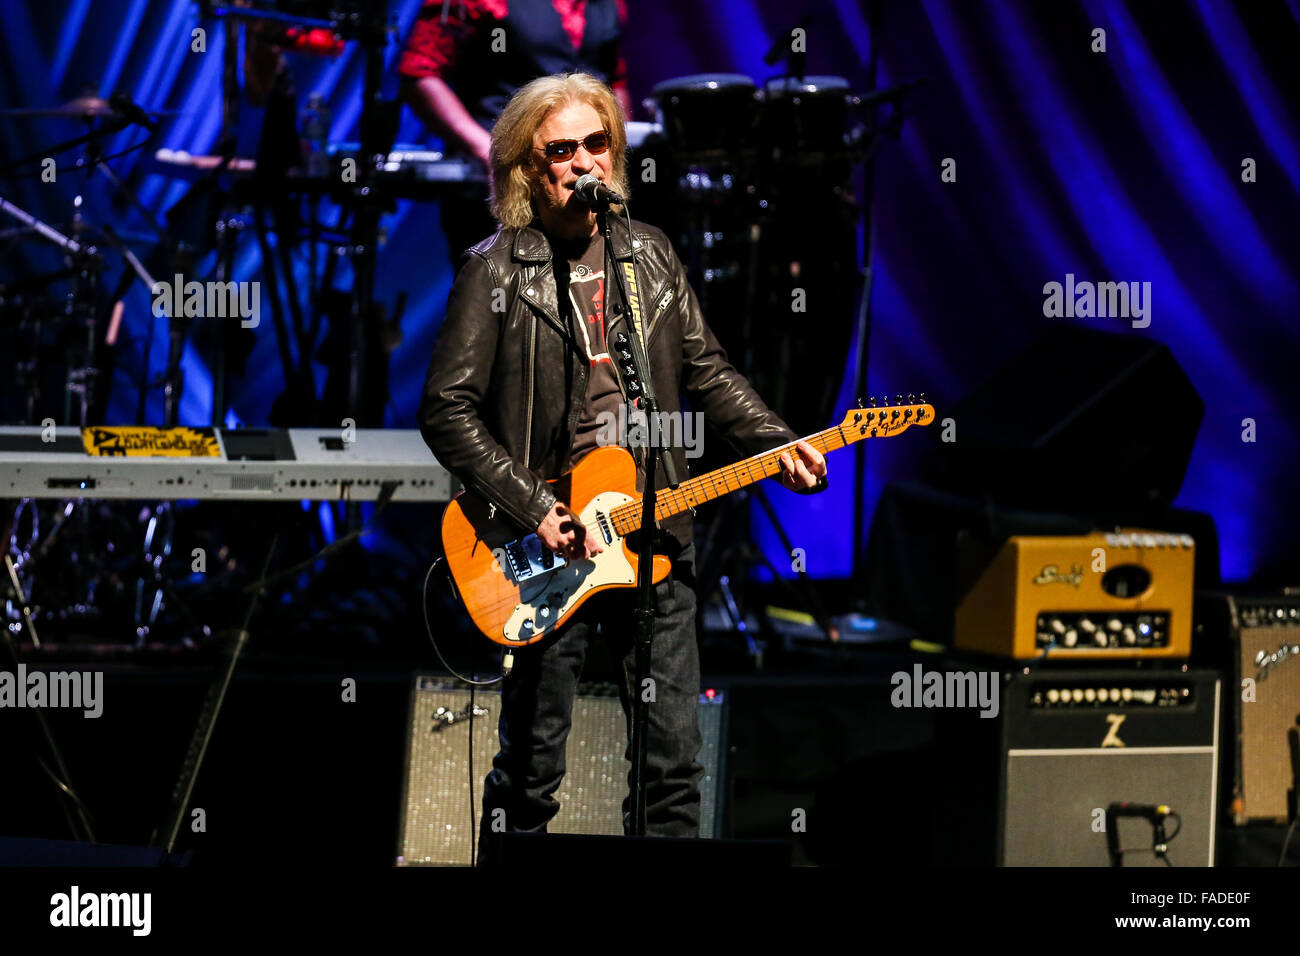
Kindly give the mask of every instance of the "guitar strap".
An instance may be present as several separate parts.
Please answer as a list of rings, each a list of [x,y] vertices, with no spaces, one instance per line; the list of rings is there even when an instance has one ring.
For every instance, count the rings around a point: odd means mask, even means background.
[[[632,313],[632,321],[636,334],[640,340],[648,361],[648,342],[645,334],[646,330],[643,321],[638,287],[632,261],[621,262],[626,282],[628,305]],[[676,596],[677,570],[674,562],[668,580],[669,590],[674,600]],[[640,468],[645,471],[645,452],[641,449],[633,449]],[[671,450],[665,448],[662,454],[671,454]],[[656,520],[656,537],[660,531]]]
[[[632,262],[628,261],[621,263],[626,279],[626,285],[628,296],[628,303],[633,315],[633,324],[637,335],[645,347],[644,328],[641,313],[639,295]]]
[[[623,270],[626,281],[626,285],[628,305],[632,314],[631,320],[634,332],[644,346],[646,341],[643,334],[644,330],[638,289],[633,264],[629,261],[618,263]],[[632,454],[640,469],[644,470],[645,464],[644,452],[640,448],[632,447]],[[621,384],[623,377],[621,369],[616,363],[615,370]]]

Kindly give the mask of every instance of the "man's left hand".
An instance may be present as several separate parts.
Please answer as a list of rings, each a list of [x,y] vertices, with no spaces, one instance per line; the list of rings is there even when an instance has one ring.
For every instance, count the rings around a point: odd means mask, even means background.
[[[815,493],[824,490],[827,486],[825,457],[805,441],[801,440],[795,446],[799,457],[794,460],[788,451],[780,453],[781,472],[779,480],[783,487],[801,494]]]

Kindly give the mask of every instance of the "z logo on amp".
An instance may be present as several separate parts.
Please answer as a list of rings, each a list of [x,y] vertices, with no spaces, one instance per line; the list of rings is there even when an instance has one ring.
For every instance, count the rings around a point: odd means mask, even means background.
[[[1101,744],[1102,747],[1122,747],[1126,746],[1118,735],[1119,729],[1125,720],[1127,715],[1115,714],[1106,714],[1106,719],[1110,726]]]

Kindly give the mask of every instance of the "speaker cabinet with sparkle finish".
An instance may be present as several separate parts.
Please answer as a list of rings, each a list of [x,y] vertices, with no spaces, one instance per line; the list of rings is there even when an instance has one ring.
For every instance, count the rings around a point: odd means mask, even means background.
[[[964,864],[997,863],[1008,866],[1110,866],[1104,813],[1111,803],[1168,805],[1181,817],[1181,828],[1167,846],[1172,866],[1213,866],[1218,801],[1219,679],[1214,671],[1108,669],[1054,669],[1004,675],[996,727],[982,728],[967,714],[947,714],[949,741],[961,740],[964,746],[948,748],[947,774],[966,783],[959,822],[948,836],[948,858]],[[1124,866],[1166,866],[1152,851],[1152,826],[1141,818],[1121,818],[1117,821]],[[982,747],[968,743],[969,734],[982,732]]]
[[[472,780],[470,773],[470,690],[440,677],[417,676],[412,690],[398,865],[469,865],[477,830],[470,822],[480,817],[483,782],[499,749],[500,691],[474,692]],[[611,687],[604,693],[580,693],[574,699],[572,727],[567,741],[565,778],[555,796],[561,807],[547,830],[559,834],[622,835],[622,804],[628,790],[627,727],[620,701]],[[698,760],[706,768],[701,783],[701,837],[721,837],[721,803],[726,727],[725,695],[700,696],[699,715],[703,744]]]

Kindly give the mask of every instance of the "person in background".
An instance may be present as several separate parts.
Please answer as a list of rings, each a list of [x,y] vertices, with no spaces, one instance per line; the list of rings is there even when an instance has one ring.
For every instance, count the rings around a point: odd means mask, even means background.
[[[477,160],[489,174],[490,129],[515,91],[537,77],[570,72],[588,73],[612,88],[627,119],[632,115],[626,64],[619,48],[627,15],[626,0],[425,0],[398,62],[404,99],[431,130],[444,139],[447,153]],[[463,251],[497,228],[488,208],[488,189],[485,183],[469,183],[459,192],[448,191],[441,204],[442,226],[453,264]]]

